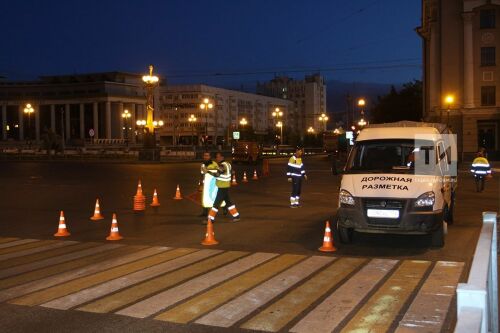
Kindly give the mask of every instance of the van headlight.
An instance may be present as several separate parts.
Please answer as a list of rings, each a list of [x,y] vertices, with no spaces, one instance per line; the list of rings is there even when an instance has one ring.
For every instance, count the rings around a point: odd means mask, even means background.
[[[351,206],[355,205],[355,201],[352,195],[347,191],[342,189],[339,194],[339,201],[341,205],[343,205],[342,204]]]
[[[417,207],[431,207],[434,205],[435,201],[435,196],[434,192],[430,191],[419,196],[416,200],[414,206]]]

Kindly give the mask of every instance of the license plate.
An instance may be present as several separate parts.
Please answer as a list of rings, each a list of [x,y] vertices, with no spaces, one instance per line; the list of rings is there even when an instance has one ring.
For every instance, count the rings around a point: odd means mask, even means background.
[[[367,212],[367,216],[373,218],[388,218],[395,219],[399,218],[399,211],[397,210],[388,210],[372,209],[368,209]]]

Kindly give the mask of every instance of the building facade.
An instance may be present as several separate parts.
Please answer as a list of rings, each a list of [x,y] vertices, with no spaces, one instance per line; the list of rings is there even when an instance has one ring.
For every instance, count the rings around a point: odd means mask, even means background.
[[[459,143],[459,150],[465,154],[470,154],[477,151],[479,147],[484,147],[493,155],[498,155],[500,144],[499,126],[500,122],[500,74],[498,57],[500,44],[500,0],[422,0],[422,25],[417,30],[423,39],[424,79],[424,115],[426,120],[448,123],[458,135]],[[446,99],[447,95],[453,98]]]
[[[92,133],[94,139],[128,139],[135,142],[136,120],[145,118],[146,100],[141,75],[118,72],[55,76],[46,76],[34,81],[0,81],[0,117],[1,127],[0,140],[7,141],[40,140],[46,131],[50,130],[64,138],[68,142],[78,143],[91,138]],[[34,110],[33,115],[28,115],[24,111],[26,104],[31,104]],[[128,119],[122,118],[123,111],[127,109],[132,116]]]
[[[156,108],[160,118],[164,120],[165,124],[159,131],[161,142],[167,145],[188,144],[202,145],[205,136],[208,136],[208,143],[215,143],[219,145],[228,145],[232,140],[233,132],[240,130],[251,129],[257,135],[265,135],[278,132],[275,126],[278,119],[272,117],[272,113],[277,107],[283,113],[282,120],[285,132],[294,133],[298,131],[297,124],[297,117],[293,102],[283,99],[264,96],[199,84],[197,85],[168,85],[160,88],[159,108]],[[206,97],[213,106],[212,109],[200,110],[200,105]],[[245,126],[239,123],[244,117],[246,121]],[[189,121],[190,115],[194,115],[195,121]]]
[[[325,128],[325,123],[319,120],[320,115],[327,112],[326,105],[326,84],[323,77],[318,74],[305,76],[304,80],[297,80],[284,76],[278,76],[268,82],[257,85],[257,93],[268,96],[272,96],[293,101],[298,113],[297,126],[302,133],[306,133],[308,128],[312,127],[319,132]]]

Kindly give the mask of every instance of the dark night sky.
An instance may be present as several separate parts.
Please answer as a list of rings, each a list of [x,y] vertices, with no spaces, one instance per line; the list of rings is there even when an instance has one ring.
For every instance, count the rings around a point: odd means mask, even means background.
[[[175,83],[202,82],[224,85],[271,79],[275,73],[301,77],[305,74],[297,70],[314,71],[318,69],[330,80],[390,83],[402,83],[421,76],[421,42],[414,30],[420,23],[420,0],[225,0],[202,1],[176,0],[113,1],[109,0],[63,1],[49,0],[13,1],[1,0],[0,5],[0,75],[15,79],[33,78],[39,75],[66,74],[118,70],[132,72],[145,72],[149,63],[153,63],[159,72]],[[236,74],[228,76],[214,76],[213,73]]]

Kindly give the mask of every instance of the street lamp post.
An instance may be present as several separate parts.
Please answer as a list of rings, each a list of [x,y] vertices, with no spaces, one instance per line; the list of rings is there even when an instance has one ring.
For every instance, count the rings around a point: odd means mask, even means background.
[[[208,98],[204,98],[202,103],[200,103],[200,109],[205,110],[205,149],[207,148],[208,134],[208,111],[213,108],[213,105]]]
[[[194,127],[197,120],[197,119],[194,114],[191,114],[189,118],[188,117],[188,122],[190,123],[192,131],[191,142],[192,140],[193,150],[195,150],[194,133]]]
[[[361,128],[367,125],[367,123],[365,119],[364,118],[364,110],[366,103],[365,99],[361,98],[359,98],[357,103],[359,108],[360,108],[360,119],[358,122],[358,124]]]
[[[129,120],[131,117],[131,115],[127,109],[125,109],[121,116],[124,120],[124,125],[123,129],[125,130],[125,141],[128,148],[129,138],[129,131],[128,133],[129,127],[129,123],[128,125]]]
[[[323,113],[318,117],[320,118],[318,118],[320,122],[323,122],[323,131],[326,132],[326,123],[329,119],[329,117],[324,113]]]
[[[314,134],[315,132],[314,128],[311,126],[307,129],[307,132],[310,134]]]
[[[274,111],[272,113],[273,118],[275,122],[275,126],[279,128],[280,128],[280,144],[282,145],[284,140],[283,139],[283,123],[281,120],[281,119],[283,115],[283,111],[281,111],[279,107],[276,107]]]
[[[454,96],[450,94],[445,97],[445,103],[447,107],[447,126],[449,126],[450,113],[451,107],[454,102]]]
[[[28,136],[28,143],[31,147],[31,123],[30,118],[31,120],[31,114],[34,113],[34,109],[31,104],[27,103],[24,109],[24,113],[27,114],[28,118],[28,132],[27,130]]]
[[[239,123],[240,124],[242,128],[242,133],[248,123],[246,119],[247,118],[242,118]]]

